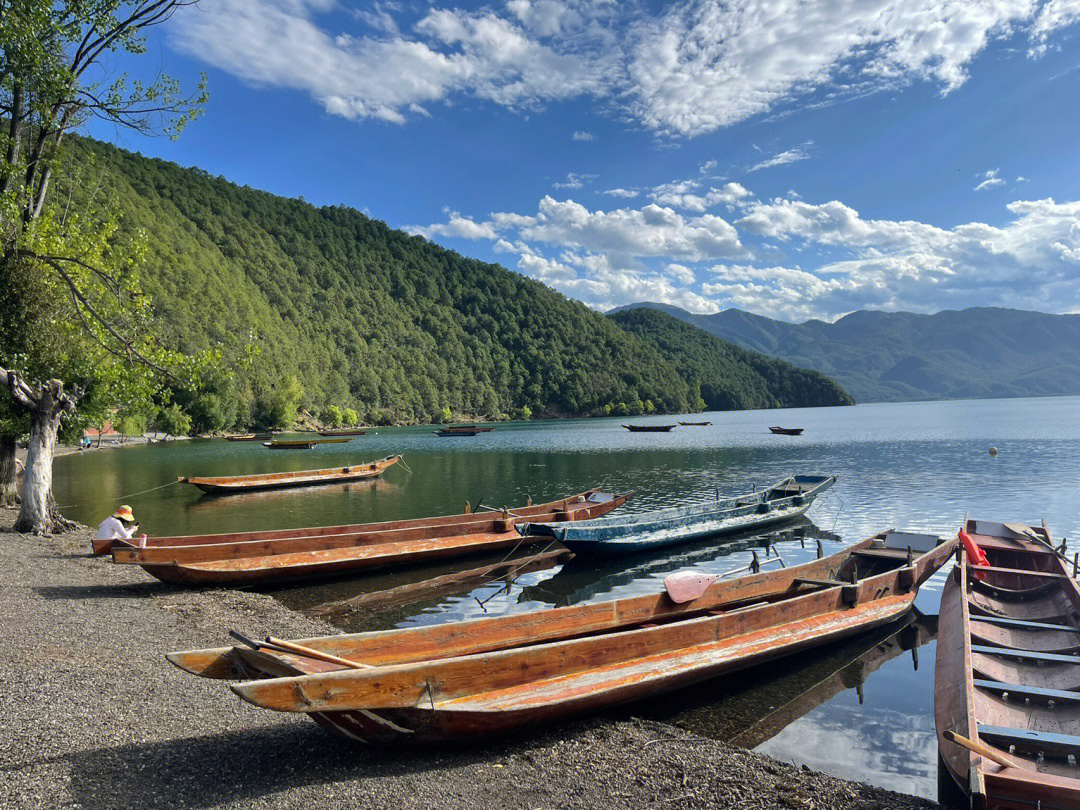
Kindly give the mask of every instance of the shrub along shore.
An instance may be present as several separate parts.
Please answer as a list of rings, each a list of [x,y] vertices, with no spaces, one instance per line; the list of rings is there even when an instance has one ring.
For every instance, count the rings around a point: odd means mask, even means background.
[[[260,711],[238,700],[221,682],[196,679],[167,664],[165,651],[226,642],[229,628],[254,636],[271,632],[285,637],[335,632],[331,626],[290,611],[268,595],[232,590],[183,591],[163,586],[137,569],[90,557],[88,530],[37,539],[11,533],[14,513],[0,509],[0,659],[0,712],[5,718],[0,757],[5,763],[5,807],[142,808],[146,807],[349,808],[614,808],[928,808],[929,802],[805,770],[659,723],[596,717],[471,746],[391,748],[345,744],[303,717]]]

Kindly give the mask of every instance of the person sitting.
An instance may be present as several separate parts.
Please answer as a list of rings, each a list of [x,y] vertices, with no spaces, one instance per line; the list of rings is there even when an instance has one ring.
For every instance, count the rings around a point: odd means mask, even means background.
[[[129,540],[139,528],[139,524],[135,522],[131,507],[127,505],[122,505],[109,517],[104,520],[98,528],[95,539],[120,539]]]

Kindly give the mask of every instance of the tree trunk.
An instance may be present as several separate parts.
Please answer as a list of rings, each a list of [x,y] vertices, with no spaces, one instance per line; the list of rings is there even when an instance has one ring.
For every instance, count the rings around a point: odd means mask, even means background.
[[[52,486],[52,465],[55,446],[61,418],[68,406],[60,381],[51,381],[44,389],[38,406],[31,411],[31,429],[25,469],[20,511],[14,527],[16,531],[41,535],[70,529],[75,525],[60,514],[53,499]]]
[[[18,504],[20,499],[17,484],[16,443],[16,435],[0,434],[0,506],[13,506]]]

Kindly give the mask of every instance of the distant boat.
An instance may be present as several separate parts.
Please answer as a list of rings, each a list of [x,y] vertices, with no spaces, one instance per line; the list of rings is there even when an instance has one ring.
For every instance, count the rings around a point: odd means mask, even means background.
[[[272,439],[274,434],[270,433],[253,433],[249,434],[243,434],[224,437],[226,441],[236,442],[241,441],[252,441]]]
[[[399,461],[402,456],[396,455],[373,462],[354,464],[324,469],[249,475],[210,477],[180,477],[176,480],[182,483],[189,483],[208,493],[220,494],[292,487],[310,486],[367,479],[379,476],[386,469]]]
[[[767,488],[746,494],[687,506],[673,507],[643,513],[583,521],[571,524],[528,522],[518,526],[522,534],[551,536],[576,552],[626,554],[698,539],[754,530],[799,518],[809,509],[816,497],[831,488],[837,476],[795,475],[779,481]]]
[[[681,426],[710,426],[713,424],[711,421],[689,422],[684,421],[680,421],[677,423]]]
[[[631,432],[668,432],[674,429],[676,426],[675,424],[667,425],[642,425],[624,424],[623,427]]]
[[[434,432],[436,435],[442,437],[468,437],[475,436],[484,431],[473,429],[441,429]]]
[[[449,432],[472,432],[477,433],[486,432],[490,432],[494,430],[494,426],[468,425],[455,425],[451,426],[447,425],[440,429]]]
[[[804,430],[803,428],[787,428],[776,426],[772,426],[768,429],[774,434],[783,435],[798,436],[802,434]]]
[[[341,430],[318,431],[319,435],[325,437],[333,437],[366,435],[367,431],[366,429],[345,429]]]
[[[338,438],[316,439],[286,440],[276,440],[262,443],[267,447],[273,449],[310,449],[317,445],[336,443],[340,443],[348,441],[348,437],[340,437]]]

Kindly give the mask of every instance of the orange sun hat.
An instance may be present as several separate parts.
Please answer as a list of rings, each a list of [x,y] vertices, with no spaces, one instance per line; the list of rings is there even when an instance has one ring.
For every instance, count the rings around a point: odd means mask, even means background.
[[[127,505],[121,505],[112,516],[122,520],[134,522],[134,517],[131,507]]]

